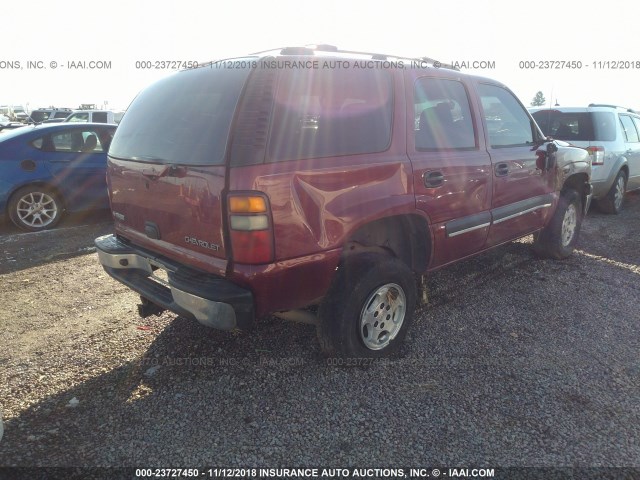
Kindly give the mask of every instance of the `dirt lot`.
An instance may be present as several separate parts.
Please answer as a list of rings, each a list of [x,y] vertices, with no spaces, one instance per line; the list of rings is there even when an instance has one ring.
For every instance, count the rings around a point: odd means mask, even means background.
[[[401,358],[347,370],[320,356],[313,327],[268,318],[248,333],[223,333],[167,313],[144,320],[136,315],[137,296],[104,274],[91,247],[94,237],[111,231],[108,215],[67,222],[59,230],[37,234],[18,234],[9,228],[0,239],[0,404],[4,421],[4,436],[0,443],[0,466],[152,466],[287,467],[316,465],[336,467],[498,466],[640,466],[640,195],[629,194],[624,212],[616,218],[591,211],[584,224],[578,252],[565,262],[535,260],[525,239],[432,275],[429,280],[430,305],[419,311]]]

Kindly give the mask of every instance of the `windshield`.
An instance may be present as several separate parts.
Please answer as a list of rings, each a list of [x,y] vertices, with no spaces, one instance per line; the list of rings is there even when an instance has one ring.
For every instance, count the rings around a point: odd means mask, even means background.
[[[249,72],[249,68],[218,68],[214,65],[183,71],[161,80],[142,91],[133,101],[119,125],[109,151],[110,156],[125,159],[170,163],[204,165],[223,165],[227,140],[234,112],[242,89]]]
[[[532,115],[546,136],[561,140],[570,141],[614,141],[616,138],[615,117],[613,113],[607,112],[564,112],[557,110],[541,110]]]

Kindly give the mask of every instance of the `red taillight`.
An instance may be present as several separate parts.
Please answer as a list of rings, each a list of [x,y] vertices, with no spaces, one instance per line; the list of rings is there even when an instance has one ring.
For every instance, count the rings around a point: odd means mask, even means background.
[[[239,263],[254,264],[264,264],[273,261],[274,252],[273,241],[273,233],[271,223],[271,218],[267,199],[263,194],[253,193],[243,193],[230,194],[228,198],[228,213],[231,243],[234,261]]]
[[[604,147],[600,146],[591,146],[586,148],[591,158],[591,165],[600,165],[604,164],[605,151]]]

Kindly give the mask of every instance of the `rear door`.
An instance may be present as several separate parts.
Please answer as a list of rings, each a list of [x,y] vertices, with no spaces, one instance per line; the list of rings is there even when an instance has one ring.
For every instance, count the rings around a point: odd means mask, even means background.
[[[491,207],[492,226],[489,233],[488,246],[492,246],[514,239],[541,228],[546,220],[554,201],[553,170],[544,172],[538,166],[537,149],[540,145],[540,135],[535,124],[523,106],[511,92],[503,86],[479,82],[477,86],[487,133],[487,150],[492,160],[493,193]]]
[[[408,134],[407,145],[413,168],[413,183],[417,208],[424,211],[429,218],[434,234],[433,254],[430,268],[437,267],[477,252],[485,246],[491,220],[490,208],[492,181],[490,156],[484,147],[484,140],[479,133],[478,105],[470,100],[472,97],[466,84],[459,80],[434,76],[424,76],[424,72],[417,71],[407,75],[405,87],[408,95]]]
[[[224,233],[224,198],[227,168],[225,164],[228,139],[237,103],[248,75],[250,62],[242,62],[247,68],[232,68],[242,64],[213,65],[179,72],[152,85],[140,93],[132,103],[118,128],[109,152],[108,178],[113,212],[117,233],[148,249],[196,268],[218,274],[225,274],[227,261]]]
[[[105,177],[106,173],[106,152],[113,130],[109,131],[93,126],[87,126],[81,127],[75,126],[62,130],[58,130],[43,137],[33,144],[40,146],[39,155],[45,162],[47,167],[54,179],[54,182],[63,193],[67,210],[80,210],[91,207],[102,208],[108,207],[108,200]]]
[[[629,115],[620,115],[620,117],[626,137],[626,157],[628,162],[629,172],[629,176],[627,186],[628,190],[640,188],[640,118]]]

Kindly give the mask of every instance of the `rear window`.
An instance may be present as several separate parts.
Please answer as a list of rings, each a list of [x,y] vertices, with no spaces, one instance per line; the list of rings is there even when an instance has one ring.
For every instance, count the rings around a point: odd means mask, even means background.
[[[224,163],[226,145],[235,108],[250,68],[218,68],[214,65],[179,72],[159,81],[142,91],[133,101],[119,125],[109,152],[111,157],[161,163],[199,165],[219,165]]]
[[[561,140],[570,141],[614,141],[616,137],[615,117],[613,113],[609,112],[564,112],[556,110],[541,110],[532,115],[545,135]]]

